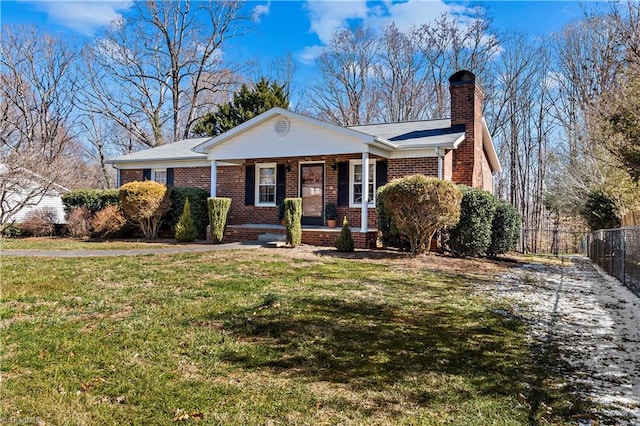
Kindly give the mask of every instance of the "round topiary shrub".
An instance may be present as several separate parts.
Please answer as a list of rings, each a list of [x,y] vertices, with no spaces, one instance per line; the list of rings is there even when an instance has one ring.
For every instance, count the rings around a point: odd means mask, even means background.
[[[461,191],[451,182],[419,175],[413,175],[393,180],[380,188],[378,194],[383,200],[384,208],[400,235],[409,242],[411,253],[417,254],[430,250],[431,240],[436,231],[444,227],[455,225],[460,217],[460,209]]]
[[[138,226],[146,239],[156,239],[162,218],[170,207],[169,189],[165,185],[152,181],[147,181],[141,182],[135,181],[123,185],[120,189],[120,200],[123,212],[126,218]]]

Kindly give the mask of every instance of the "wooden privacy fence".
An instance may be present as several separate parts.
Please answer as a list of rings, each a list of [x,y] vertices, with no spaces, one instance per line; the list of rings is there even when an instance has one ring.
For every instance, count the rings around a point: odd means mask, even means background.
[[[518,245],[518,250],[524,253],[549,254],[555,254],[553,255],[584,253],[581,246],[584,235],[584,232],[553,228],[547,229],[533,229],[523,228]]]
[[[622,284],[626,286],[635,294],[640,296],[640,227],[628,227],[618,229],[600,230],[587,235],[584,239],[584,245],[585,251],[592,261],[600,266],[611,275],[617,278]]]

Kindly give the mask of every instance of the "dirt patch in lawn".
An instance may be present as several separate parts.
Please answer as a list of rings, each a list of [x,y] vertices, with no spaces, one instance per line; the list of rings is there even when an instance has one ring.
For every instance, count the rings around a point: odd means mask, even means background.
[[[505,316],[517,317],[529,324],[531,346],[541,358],[554,351],[571,366],[571,371],[558,372],[567,379],[567,385],[582,389],[586,396],[604,408],[593,414],[605,424],[638,425],[640,420],[640,299],[585,258],[573,256],[562,265],[534,263],[510,270],[496,285],[487,288],[494,296],[512,302],[511,308],[501,313]]]

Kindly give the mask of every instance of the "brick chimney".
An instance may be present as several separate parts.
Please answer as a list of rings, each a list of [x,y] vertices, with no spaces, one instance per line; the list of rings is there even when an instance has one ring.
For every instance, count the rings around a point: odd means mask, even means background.
[[[483,180],[483,163],[484,158],[482,136],[482,104],[484,96],[483,91],[475,84],[475,75],[469,71],[461,70],[449,77],[450,86],[451,126],[465,125],[465,139],[457,149],[453,150],[453,161],[452,180],[457,183],[461,183],[469,186],[481,188],[485,186]]]

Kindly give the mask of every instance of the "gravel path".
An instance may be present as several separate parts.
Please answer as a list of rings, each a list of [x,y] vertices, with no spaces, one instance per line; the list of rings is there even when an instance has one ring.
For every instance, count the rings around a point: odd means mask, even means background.
[[[532,338],[547,345],[551,343],[558,349],[564,361],[572,367],[567,381],[588,390],[587,397],[608,407],[599,414],[601,424],[640,425],[640,299],[614,279],[582,257],[572,257],[562,261],[564,265],[529,264],[509,271],[497,286],[498,296],[512,298],[520,308],[515,308],[514,312],[532,326]]]

